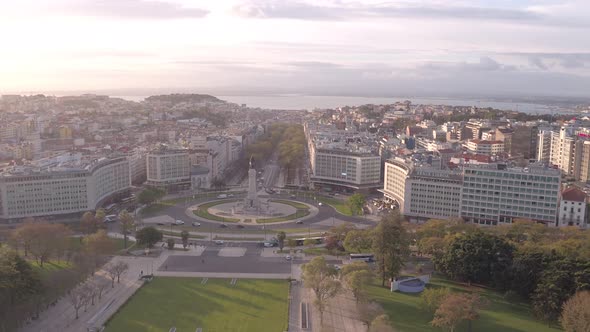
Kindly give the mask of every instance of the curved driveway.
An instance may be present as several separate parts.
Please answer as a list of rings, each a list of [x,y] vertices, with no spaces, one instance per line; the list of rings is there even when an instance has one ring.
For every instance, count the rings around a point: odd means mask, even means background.
[[[302,224],[295,223],[295,221],[287,223],[283,223],[272,225],[265,225],[264,228],[269,229],[301,228],[303,232],[310,228],[318,229],[319,228],[328,228],[324,225],[314,225],[325,220],[329,221],[335,219],[356,224],[371,225],[375,222],[361,217],[346,216],[339,213],[331,206],[325,204],[321,206],[316,206],[319,212],[315,215],[304,219]],[[220,200],[216,198],[200,198],[176,205],[163,210],[156,214],[150,217],[161,215],[167,215],[175,219],[186,220],[187,216],[186,209],[193,205],[206,202]],[[308,199],[292,198],[288,195],[280,194],[270,196],[271,198],[284,199],[301,202],[315,206],[314,202]],[[198,218],[201,225],[208,228],[215,227],[219,227],[221,223],[213,221],[208,221]],[[264,226],[260,224],[250,225],[246,224],[242,224],[244,229],[259,230]],[[245,194],[236,194],[234,198],[240,198],[245,196]],[[226,223],[230,225],[233,223]]]

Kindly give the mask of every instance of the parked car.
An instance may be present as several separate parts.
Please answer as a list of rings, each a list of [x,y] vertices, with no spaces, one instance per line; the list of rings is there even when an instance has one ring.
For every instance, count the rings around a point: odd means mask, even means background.
[[[180,220],[175,220],[174,224],[175,223],[177,225],[184,225],[185,223],[184,221]]]
[[[166,224],[162,222],[157,222],[156,225],[164,226]]]
[[[233,195],[235,194],[229,194],[228,197],[230,197],[230,198],[235,196]]]
[[[217,245],[223,245],[224,243],[224,241],[222,240],[216,240],[213,242]]]
[[[219,199],[227,198],[229,196],[226,194],[221,194],[216,197]]]
[[[303,224],[303,221],[302,220],[298,220],[297,219],[296,224]]]
[[[198,222],[192,222],[192,226],[197,227],[201,226],[202,225]]]
[[[242,225],[238,224],[236,227],[240,229],[243,229],[245,227]]]

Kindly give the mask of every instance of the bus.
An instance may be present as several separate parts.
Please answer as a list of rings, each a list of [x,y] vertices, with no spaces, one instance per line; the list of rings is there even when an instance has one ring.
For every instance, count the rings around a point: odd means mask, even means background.
[[[373,262],[374,260],[374,254],[366,253],[364,254],[350,254],[350,260],[352,261],[356,261]]]
[[[116,202],[115,204],[114,202],[113,204],[111,204],[104,208],[105,212],[109,214],[115,212],[115,210],[117,206]]]
[[[121,200],[121,204],[125,204],[135,202],[136,197],[132,193],[132,195]]]
[[[311,240],[315,241],[316,244],[320,244],[324,241],[324,237],[320,237],[322,236],[318,237],[314,237],[300,238],[295,239],[296,245],[298,246],[302,246],[306,240]]]

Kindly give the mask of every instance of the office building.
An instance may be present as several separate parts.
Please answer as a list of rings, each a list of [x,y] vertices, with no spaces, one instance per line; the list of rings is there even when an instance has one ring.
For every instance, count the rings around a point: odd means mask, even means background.
[[[146,160],[147,184],[158,187],[167,188],[171,190],[186,189],[190,188],[191,180],[191,164],[188,150],[184,149],[173,149],[165,146],[161,146],[147,153]]]
[[[549,224],[555,224],[560,193],[561,176],[559,171],[539,165],[531,165],[526,168],[510,167],[504,164],[484,164],[480,165],[468,165],[464,167],[463,184],[461,202],[461,216],[467,221],[479,224],[490,225],[509,223],[518,218],[529,219]]]
[[[96,209],[115,196],[124,194],[129,190],[131,185],[129,163],[125,157],[103,158],[84,160],[81,155],[74,154],[41,160],[34,164],[22,166],[14,166],[3,169],[0,173],[0,219],[7,220],[34,217],[60,215],[76,213]]]

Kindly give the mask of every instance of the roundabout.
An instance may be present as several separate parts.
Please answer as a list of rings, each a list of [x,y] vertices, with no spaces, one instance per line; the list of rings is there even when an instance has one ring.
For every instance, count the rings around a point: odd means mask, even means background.
[[[224,199],[203,203],[189,207],[192,216],[208,221],[225,223],[266,224],[293,222],[307,217],[313,214],[317,214],[317,209],[311,205],[296,201],[281,199],[269,199],[261,202],[265,207],[263,212],[262,209],[244,209],[241,201],[236,199]]]

